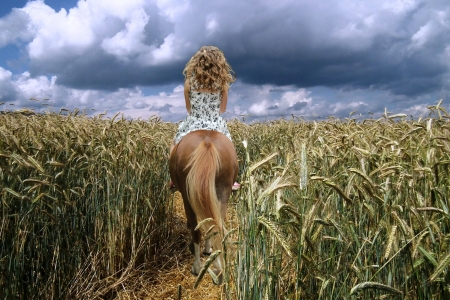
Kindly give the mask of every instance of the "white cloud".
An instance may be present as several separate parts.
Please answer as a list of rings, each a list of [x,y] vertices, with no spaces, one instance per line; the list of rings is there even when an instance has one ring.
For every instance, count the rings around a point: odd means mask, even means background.
[[[125,112],[132,111],[136,108],[144,108],[150,105],[164,105],[169,97],[156,97],[156,99],[144,96],[139,88],[122,88],[112,92],[93,90],[85,90],[69,88],[57,84],[57,79],[55,76],[48,78],[45,76],[31,77],[29,72],[25,72],[15,78],[12,77],[10,72],[0,67],[0,99],[10,103],[14,103],[16,107],[24,107],[41,111],[44,109],[43,104],[49,104],[45,108],[57,111],[62,108],[71,109],[88,109],[90,113],[92,109],[97,112],[102,112],[106,110],[111,114],[121,111]]]
[[[338,41],[335,42],[342,43],[342,41],[348,41],[347,47],[348,47],[355,51],[359,51],[370,48],[372,46],[374,33],[373,31],[363,27],[359,24],[353,22],[349,23],[343,28],[337,29],[332,36]]]
[[[211,36],[212,35],[218,30],[219,25],[216,17],[214,14],[210,14],[207,18],[206,22],[206,26],[207,34]]]
[[[344,116],[348,114],[352,111],[357,111],[361,113],[366,111],[368,106],[366,103],[362,102],[337,102],[339,103],[331,104],[330,106],[331,110],[327,111],[328,115],[344,115]]]
[[[415,116],[416,118],[421,117],[427,117],[430,112],[430,111],[427,107],[427,105],[421,104],[419,105],[414,105],[408,108],[404,109],[402,113],[406,113],[404,114]]]
[[[174,88],[174,93],[184,92],[184,86],[182,85],[178,85],[178,86]]]
[[[45,76],[39,76],[34,78],[30,77],[30,72],[25,72],[19,76],[15,83],[20,90],[23,98],[21,99],[38,98],[36,99],[50,98],[55,88],[56,77],[54,75],[50,80]]]
[[[259,90],[258,97],[263,101],[254,102],[248,109],[248,113],[254,116],[277,116],[295,114],[309,114],[312,102],[312,98],[308,96],[312,93],[304,89],[298,89],[291,86],[280,87],[272,86],[266,86]]]
[[[170,21],[175,22],[180,21],[180,20],[186,12],[188,12],[191,8],[190,1],[186,0],[156,0],[157,5],[162,15],[166,16]]]
[[[157,65],[163,63],[165,63],[178,58],[176,54],[176,38],[174,34],[169,34],[165,39],[164,37],[164,42],[160,47],[153,50],[151,54],[152,54],[152,59],[147,62],[149,64],[153,65]]]
[[[129,20],[130,17],[135,11],[140,9],[145,6],[146,2],[145,0],[129,0],[125,1],[121,0],[86,0],[82,4],[83,0],[78,2],[78,7],[83,10],[88,9],[94,18],[97,16],[101,19],[104,19],[108,17],[113,16],[125,21]]]
[[[95,37],[90,25],[90,18],[81,10],[77,8],[71,9],[68,14],[64,8],[56,12],[42,1],[30,1],[22,10],[28,14],[31,24],[30,26],[36,34],[33,40],[29,45],[29,55],[31,59],[39,59],[52,60],[56,54],[59,56],[72,56],[81,54],[95,41]]]
[[[76,7],[72,8],[68,12],[64,9],[56,12],[42,0],[28,2],[22,10],[27,14],[30,20],[28,34],[35,32],[34,37],[28,46],[28,50],[31,61],[41,68],[45,68],[49,64],[58,62],[62,65],[67,65],[80,56],[88,57],[94,55],[112,55],[120,61],[127,63],[137,63],[143,66],[155,66],[179,58],[180,42],[173,32],[166,32],[158,20],[149,20],[153,18],[160,19],[164,15],[172,16],[175,12],[170,12],[170,6],[175,3],[158,3],[164,10],[158,11],[158,7],[154,1],[133,0],[129,1],[115,0],[93,0],[79,1]],[[162,30],[161,45],[152,40],[148,41],[148,36],[155,35],[154,31]],[[4,39],[6,43],[18,38],[13,36]],[[148,27],[151,22],[159,27],[156,28]],[[2,39],[0,34],[0,44]]]
[[[18,9],[14,9],[10,14],[5,17],[0,19],[0,48],[5,46],[11,43],[15,43],[18,41],[25,41],[29,40],[33,37],[33,33],[29,30],[28,25],[28,15]]]
[[[126,22],[125,26],[126,28],[117,33],[111,38],[105,38],[102,42],[102,47],[107,53],[115,55],[119,59],[125,61],[129,61],[129,59],[138,54],[148,51],[150,47],[145,45],[143,41],[145,37],[145,27],[150,18],[142,8],[131,13],[130,19]]]
[[[305,90],[307,89],[299,89],[297,90],[284,92],[282,96],[281,97],[281,102],[287,104],[289,108],[293,106],[297,103],[302,102],[307,103],[311,103],[312,98],[307,98],[311,93],[312,92]]]
[[[12,74],[10,71],[3,69],[5,68],[0,67],[0,82],[10,82]]]
[[[10,102],[16,100],[17,94],[18,94],[18,90],[16,86],[11,82],[12,73],[11,72],[0,67],[0,102]]]
[[[254,103],[251,107],[250,105],[249,111],[252,115],[257,116],[262,116],[267,114],[268,108],[272,105],[266,100],[262,100],[262,102],[258,103]]]
[[[411,0],[388,0],[384,2],[383,2],[382,6],[383,8],[391,11],[397,14],[405,13],[415,8],[421,1]]]
[[[172,93],[161,93],[158,95],[145,96],[141,95],[134,95],[136,96],[127,98],[125,107],[121,111],[127,117],[146,119],[153,115],[157,115],[166,120],[176,122],[186,117],[187,114],[184,103],[184,95],[177,86]]]
[[[133,108],[140,109],[141,109],[145,108],[149,106],[147,103],[141,101],[137,101],[137,102],[133,104]]]
[[[439,31],[437,24],[433,21],[429,21],[428,23],[423,26],[421,26],[419,30],[411,37],[411,43],[410,48],[417,49],[421,48],[425,46],[427,42],[434,38],[438,33],[438,29]]]

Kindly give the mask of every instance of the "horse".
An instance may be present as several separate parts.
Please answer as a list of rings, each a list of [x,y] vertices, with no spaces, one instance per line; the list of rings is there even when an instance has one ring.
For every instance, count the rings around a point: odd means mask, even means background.
[[[208,218],[212,218],[212,231],[210,222],[204,222],[201,227],[205,230],[210,230],[213,241],[212,245],[214,249],[222,251],[222,239],[226,231],[224,226],[227,210],[228,200],[232,191],[232,185],[236,181],[238,170],[237,154],[234,146],[230,139],[221,133],[213,130],[197,130],[186,134],[173,149],[170,155],[169,167],[171,180],[182,196],[187,221],[187,225],[190,230],[192,239],[189,248],[194,255],[194,260],[191,272],[197,276],[201,270],[200,250],[201,230],[196,228],[199,223]],[[219,254],[212,264],[212,270],[218,277],[218,284],[222,284],[224,263],[223,254]],[[205,240],[203,253],[208,256],[212,251],[210,238]]]

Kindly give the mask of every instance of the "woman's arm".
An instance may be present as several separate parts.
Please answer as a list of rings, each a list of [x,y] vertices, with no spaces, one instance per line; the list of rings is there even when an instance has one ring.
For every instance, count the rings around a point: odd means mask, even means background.
[[[190,86],[189,79],[187,79],[185,80],[184,89],[184,93],[186,108],[189,115],[190,113],[191,107],[189,95],[190,90]]]
[[[220,109],[219,111],[221,115],[224,111],[225,112],[227,106],[228,94],[228,90],[223,90],[222,92],[222,96],[220,105]]]

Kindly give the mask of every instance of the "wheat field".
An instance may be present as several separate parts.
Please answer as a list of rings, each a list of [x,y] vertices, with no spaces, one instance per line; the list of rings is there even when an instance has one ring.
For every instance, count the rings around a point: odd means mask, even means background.
[[[450,299],[450,232],[449,198],[450,192],[450,118],[444,108],[437,105],[429,108],[432,116],[415,119],[402,115],[384,114],[381,118],[364,120],[329,118],[320,122],[294,118],[248,124],[235,120],[228,123],[239,158],[239,180],[243,187],[229,199],[230,215],[227,222],[229,233],[224,239],[226,263],[225,282],[221,287],[207,286],[223,299]],[[120,116],[112,118],[87,116],[79,111],[38,114],[19,112],[0,113],[0,241],[0,299],[154,299],[152,286],[164,265],[158,258],[163,252],[167,261],[186,249],[177,237],[183,222],[175,213],[174,196],[168,189],[168,148],[177,126],[154,117],[148,120],[127,120]],[[194,288],[169,271],[178,289],[170,299],[195,299],[186,289]],[[211,282],[207,274],[197,282]]]

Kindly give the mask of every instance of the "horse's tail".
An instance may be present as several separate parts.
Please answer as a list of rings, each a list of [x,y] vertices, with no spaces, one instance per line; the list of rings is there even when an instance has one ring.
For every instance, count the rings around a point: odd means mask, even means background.
[[[213,223],[217,226],[217,230],[222,231],[222,220],[218,205],[219,205],[215,187],[215,179],[221,164],[219,152],[215,146],[211,141],[202,141],[197,147],[191,155],[186,168],[191,168],[186,179],[186,191],[189,202],[199,222],[200,222],[208,218],[213,218]],[[206,222],[205,224],[205,228],[211,227]]]

